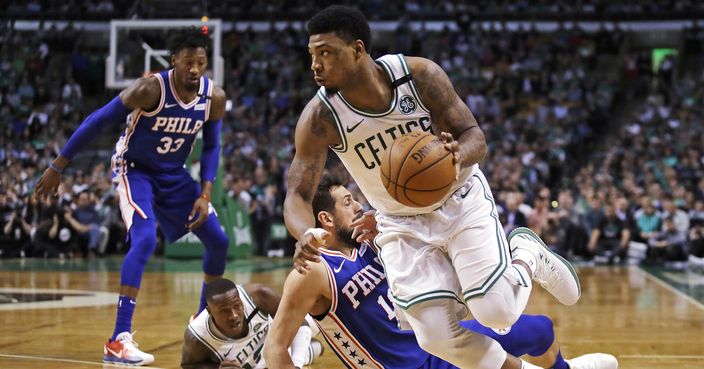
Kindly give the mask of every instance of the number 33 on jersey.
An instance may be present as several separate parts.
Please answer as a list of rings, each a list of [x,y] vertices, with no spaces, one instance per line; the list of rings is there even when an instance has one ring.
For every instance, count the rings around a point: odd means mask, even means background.
[[[151,76],[158,79],[161,89],[161,98],[159,104],[154,110],[149,112],[138,109],[134,110],[127,118],[127,128],[117,143],[113,160],[113,166],[117,168],[129,163],[143,169],[162,172],[182,167],[192,149],[196,136],[203,126],[208,121],[214,82],[205,77],[201,77],[199,90],[195,98],[189,102],[183,102],[175,92],[172,80],[174,71],[165,71]]]

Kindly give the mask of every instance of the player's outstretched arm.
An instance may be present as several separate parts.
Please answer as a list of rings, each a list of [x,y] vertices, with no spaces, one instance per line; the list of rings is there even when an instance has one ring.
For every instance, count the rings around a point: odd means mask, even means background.
[[[284,285],[283,295],[273,323],[270,329],[264,349],[264,357],[269,369],[294,369],[295,367],[289,354],[288,349],[308,313],[320,314],[325,311],[315,311],[320,301],[329,301],[329,288],[323,264],[316,264],[311,268],[310,272],[304,275],[293,271],[289,274]]]
[[[203,143],[200,160],[201,194],[196,200],[189,216],[189,221],[192,220],[187,226],[190,231],[198,228],[207,220],[209,213],[209,205],[211,198],[212,185],[217,175],[217,170],[219,162],[220,146],[220,134],[226,103],[226,95],[223,89],[219,87],[213,88],[212,100],[208,120],[203,127]],[[198,214],[197,218],[193,219],[196,214]]]
[[[288,187],[284,205],[284,219],[288,230],[297,241],[296,248],[303,249],[305,259],[317,262],[319,253],[316,248],[322,246],[308,230],[312,229],[315,225],[312,204],[313,197],[317,189],[326,161],[329,146],[338,144],[340,140],[332,115],[316,97],[307,104],[298,121],[295,134],[296,152],[288,173]],[[294,267],[303,274],[308,267],[306,263],[294,262]]]
[[[194,336],[190,329],[186,328],[182,350],[181,368],[186,369],[219,369],[220,364],[213,361],[210,357],[208,348]]]
[[[51,195],[57,195],[57,191],[61,178],[61,174],[72,158],[95,138],[106,125],[113,124],[123,121],[131,111],[138,108],[148,110],[155,108],[159,101],[161,93],[159,82],[154,78],[140,78],[108,103],[88,116],[70,137],[60,154],[43,173],[35,188],[35,194],[42,198]]]
[[[408,57],[407,59],[414,76],[414,80],[424,105],[430,110],[432,121],[441,131],[441,137],[446,143],[446,147],[455,154],[455,162],[464,167],[472,166],[482,160],[486,154],[487,148],[485,137],[471,111],[458,95],[445,71],[438,65],[432,61],[424,58]]]
[[[201,159],[201,181],[213,183],[217,174],[217,170],[219,162],[220,140],[220,134],[222,123],[226,108],[226,95],[223,89],[219,87],[215,87],[212,94],[211,105],[208,120],[203,127],[203,143]],[[210,189],[208,189],[207,195],[210,196]],[[204,186],[203,192],[206,191]]]

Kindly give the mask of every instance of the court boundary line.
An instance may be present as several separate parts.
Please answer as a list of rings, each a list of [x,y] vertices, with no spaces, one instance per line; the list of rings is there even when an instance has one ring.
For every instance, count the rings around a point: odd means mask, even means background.
[[[47,357],[22,355],[6,354],[0,353],[0,358],[9,358],[29,360],[48,361],[61,362],[82,364],[95,365],[101,365],[99,366],[108,365],[117,367],[122,365],[116,364],[111,364],[100,362],[87,361],[68,359]],[[149,366],[141,366],[138,368],[153,369],[165,369],[165,368]]]
[[[0,287],[0,294],[11,293],[28,294],[65,294],[59,299],[52,300],[28,301],[20,301],[0,304],[0,311],[18,311],[42,309],[64,309],[88,307],[100,307],[113,305],[118,293],[112,292],[57,288],[42,288],[20,287]],[[46,323],[50,325],[55,323]]]
[[[664,360],[671,359],[704,359],[704,355],[619,355],[618,358],[621,359],[656,359],[660,360],[660,359]]]
[[[679,296],[684,298],[691,303],[696,306],[701,310],[704,311],[704,304],[687,294],[677,289],[669,284],[665,281],[653,274],[646,270],[642,268],[638,267],[638,270],[645,274],[647,278],[659,285]]]

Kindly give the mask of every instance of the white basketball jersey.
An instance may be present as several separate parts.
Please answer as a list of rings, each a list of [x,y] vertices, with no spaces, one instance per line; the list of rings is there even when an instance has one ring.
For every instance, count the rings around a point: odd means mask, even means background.
[[[439,207],[454,191],[465,183],[478,166],[463,168],[451,191],[440,201],[427,207],[417,208],[406,206],[398,202],[388,194],[380,178],[380,163],[384,152],[396,138],[412,131],[424,131],[437,135],[441,133],[432,125],[430,111],[423,105],[413,80],[408,77],[411,73],[405,58],[402,54],[383,56],[375,61],[383,67],[394,85],[393,96],[386,111],[379,113],[367,112],[354,107],[346,101],[341,92],[328,94],[323,86],[319,89],[317,96],[333,115],[342,143],[331,148],[335,151],[360,188],[372,207],[386,214],[393,215],[417,215],[431,212]]]
[[[244,338],[234,339],[228,338],[218,331],[207,310],[205,308],[187,327],[197,339],[210,349],[212,357],[220,361],[228,360],[239,362],[242,369],[258,369],[266,367],[262,354],[262,350],[272,321],[268,316],[258,311],[249,322],[248,334]],[[249,317],[255,311],[256,307],[253,301],[240,285],[236,285],[244,308],[244,317]]]

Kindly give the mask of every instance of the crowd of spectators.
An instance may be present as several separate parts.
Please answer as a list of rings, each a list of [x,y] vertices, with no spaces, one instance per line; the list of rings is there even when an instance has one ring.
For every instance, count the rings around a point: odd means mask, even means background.
[[[416,19],[449,19],[466,17],[476,19],[535,19],[547,20],[582,19],[595,20],[618,19],[656,19],[689,18],[695,13],[704,11],[704,7],[693,1],[685,0],[663,1],[617,1],[589,0],[585,1],[509,0],[494,1],[490,0],[468,0],[460,1],[454,0],[436,1],[422,0],[388,1],[373,0],[355,1],[348,0],[341,2],[359,7],[374,19],[385,20],[394,20],[403,15]],[[305,0],[277,1],[265,4],[228,1],[212,3],[209,9],[216,14],[236,14],[246,18],[260,18],[279,19],[288,17],[301,18],[313,13],[328,3],[340,3],[340,1],[333,1],[313,3]]]
[[[0,210],[2,214],[2,231],[0,235],[0,257],[30,256],[43,257],[67,257],[81,255],[105,254],[110,236],[112,248],[121,248],[124,243],[124,228],[116,208],[112,186],[104,164],[79,168],[65,177],[58,197],[42,201],[32,198],[31,194],[38,178],[86,113],[84,90],[93,91],[97,89],[90,82],[90,76],[101,71],[90,70],[97,63],[89,63],[79,47],[80,32],[70,26],[59,31],[54,28],[38,32],[4,32],[0,37],[0,162]]]
[[[523,216],[515,217],[516,210],[521,207],[514,198],[523,194],[514,194],[506,200],[505,207],[511,218],[503,224],[527,225],[539,232],[549,245],[568,257],[594,258],[599,261],[626,263],[629,258],[656,264],[688,260],[688,254],[701,259],[704,255],[704,240],[702,236],[704,223],[704,121],[704,75],[701,70],[689,72],[680,80],[672,79],[665,62],[651,82],[650,94],[615,134],[604,137],[603,145],[592,152],[590,159],[574,177],[574,181],[566,186],[558,186],[557,196],[551,196],[551,189],[545,187],[541,189],[532,208],[525,206]]]
[[[21,17],[59,19],[90,19],[130,18],[134,15],[144,18],[183,18],[188,16],[215,15],[222,17],[232,17],[239,20],[281,20],[304,19],[325,6],[339,3],[357,6],[373,19],[386,20],[395,20],[402,16],[408,16],[414,19],[453,19],[457,17],[467,17],[483,19],[551,19],[555,20],[574,19],[592,20],[663,19],[687,19],[704,13],[704,6],[699,2],[691,0],[670,0],[666,1],[648,0],[633,1],[621,0],[584,0],[578,1],[556,0],[446,0],[442,1],[418,0],[347,0],[339,1],[279,0],[263,2],[248,2],[236,0],[202,1],[196,2],[184,0],[41,0],[9,0],[4,12],[11,17]]]
[[[700,257],[704,256],[702,230],[704,223],[704,120],[704,74],[699,70],[686,74],[679,82],[671,83],[658,78],[657,83],[667,83],[668,89],[657,88],[645,102],[610,141],[607,147],[597,153],[593,162],[581,170],[577,178],[579,196],[587,203],[593,202],[602,204],[603,217],[599,223],[591,224],[592,232],[589,246],[591,250],[610,249],[626,252],[631,240],[647,246],[647,261],[657,263],[664,261],[686,260],[688,253]],[[616,246],[609,245],[617,238],[621,238]],[[592,207],[591,211],[596,212],[596,207]]]
[[[680,258],[698,247],[690,246],[702,233],[696,225],[702,215],[702,75],[689,76],[680,83],[672,71],[652,72],[648,54],[621,50],[625,33],[618,28],[587,33],[572,25],[546,34],[528,28],[510,32],[502,28],[482,29],[465,23],[458,31],[410,31],[408,23],[401,22],[384,44],[373,45],[373,57],[392,52],[429,57],[443,66],[484,130],[490,149],[482,166],[494,192],[506,232],[517,226],[529,226],[539,232],[549,245],[570,258],[591,258],[595,253],[611,261],[626,261],[626,248],[634,239],[651,247],[652,258]],[[89,52],[82,52],[80,30],[67,29],[28,33],[10,32],[0,35],[0,163],[5,170],[0,174],[2,221],[2,256],[73,256],[125,251],[123,228],[105,160],[85,161],[72,165],[56,198],[38,202],[29,196],[39,175],[83,117],[110,96],[86,76],[103,73]],[[310,75],[306,33],[290,28],[271,32],[233,31],[223,36],[223,55],[226,60],[226,92],[233,105],[223,121],[222,148],[225,190],[249,213],[257,255],[268,255],[273,250],[292,247],[290,240],[272,239],[271,227],[281,224],[287,171],[294,152],[293,135],[298,114],[317,89]],[[638,102],[651,91],[651,95],[624,128],[613,131],[611,118],[630,101]],[[685,216],[689,222],[681,253],[659,252],[664,242],[680,244]],[[343,166],[331,155],[329,170],[345,173]]]

